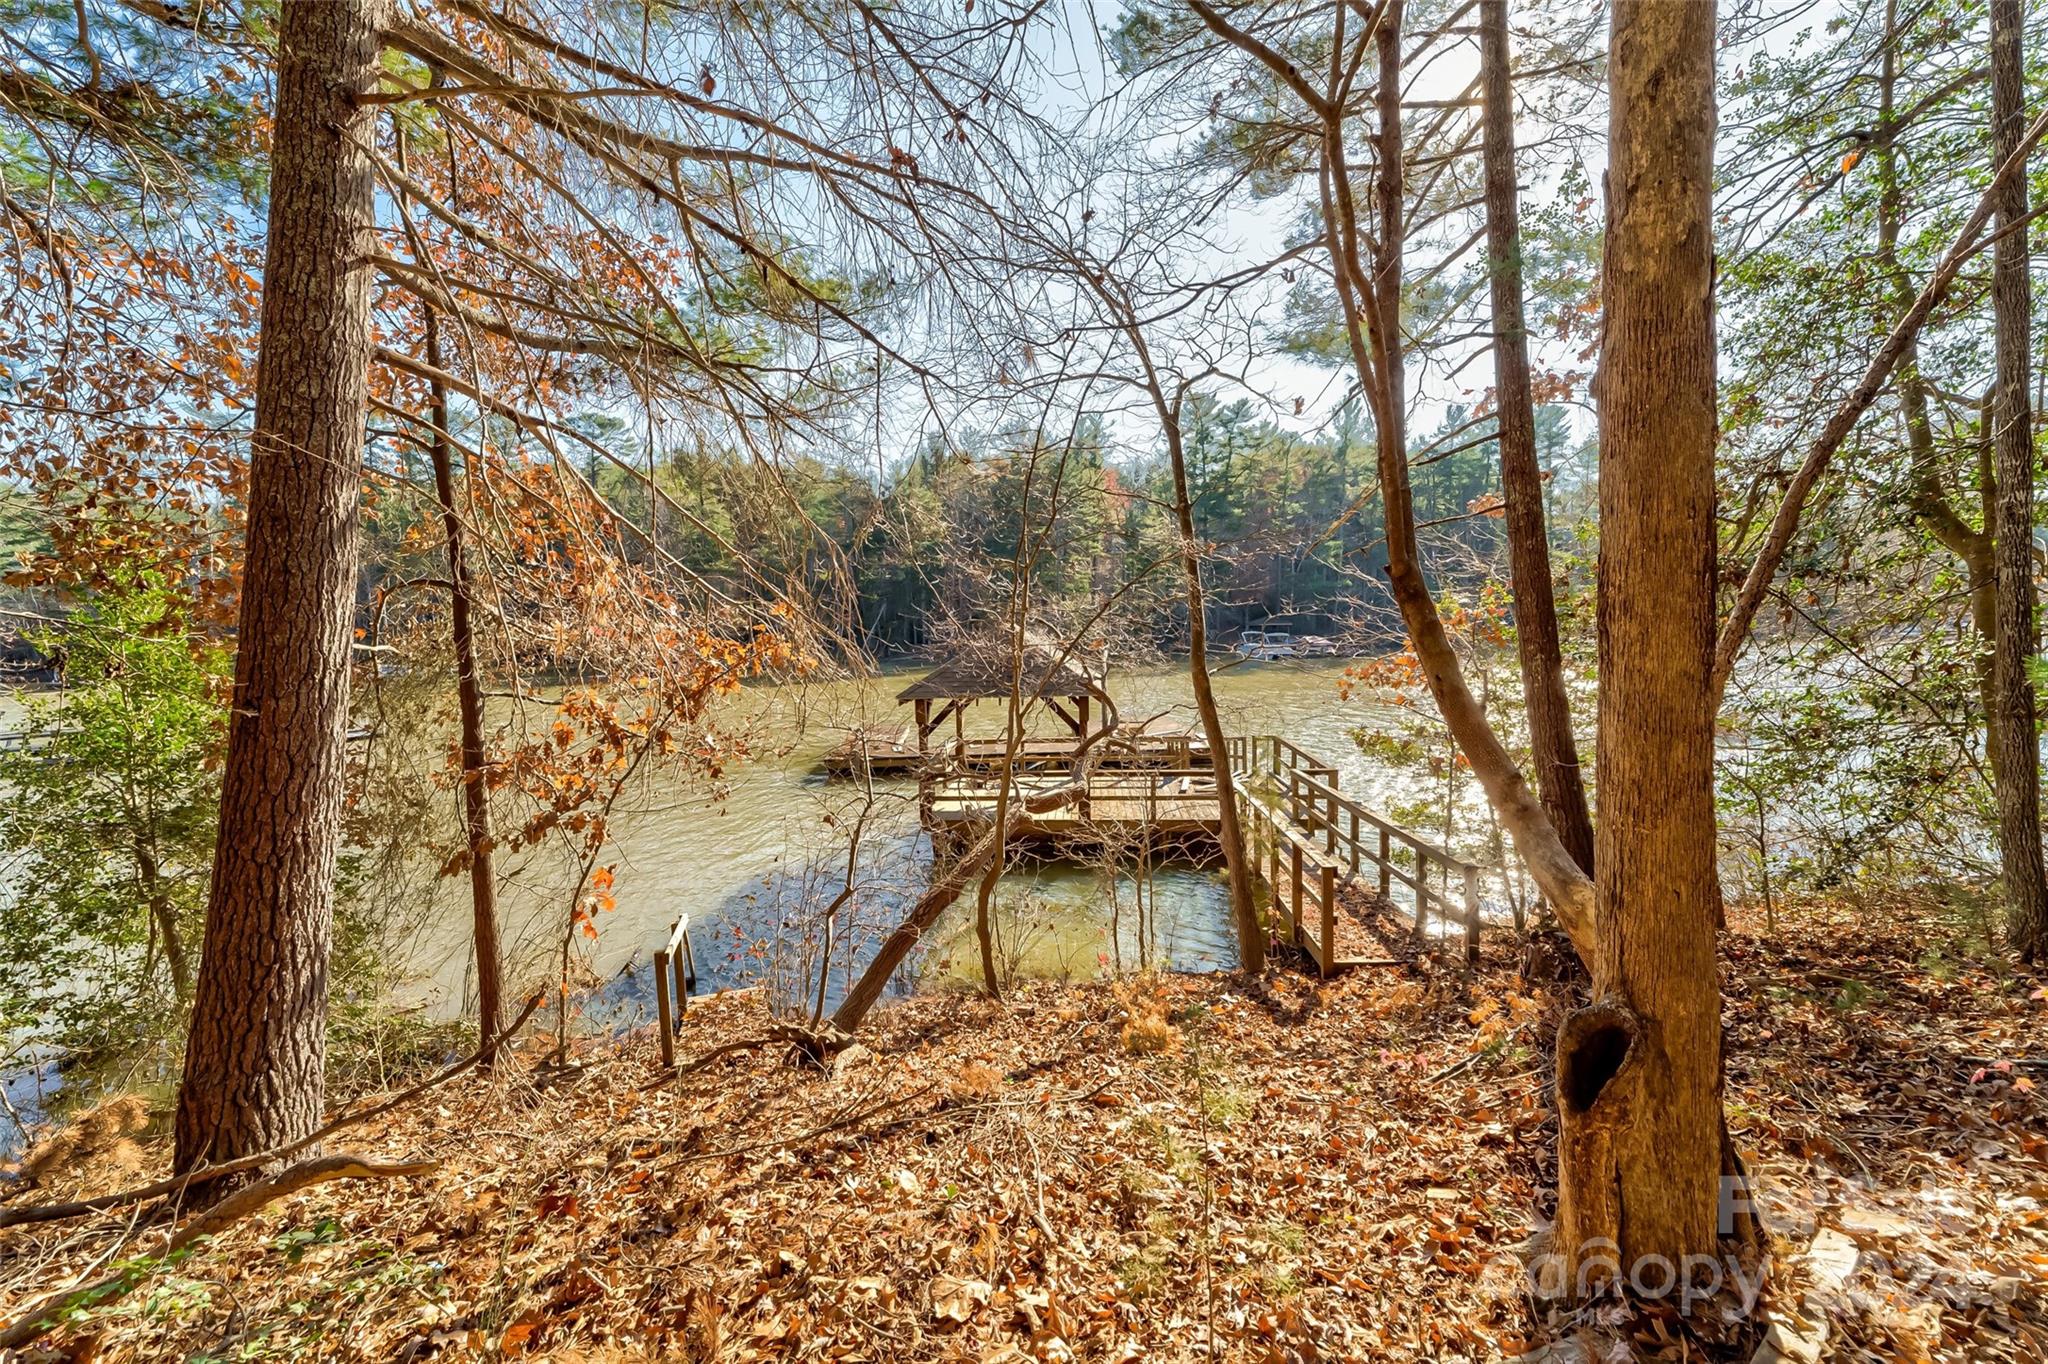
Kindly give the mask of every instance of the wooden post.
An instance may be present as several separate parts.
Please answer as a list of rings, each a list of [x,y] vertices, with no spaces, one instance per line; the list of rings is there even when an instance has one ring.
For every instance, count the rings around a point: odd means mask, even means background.
[[[1300,928],[1303,892],[1302,850],[1298,840],[1290,839],[1289,845],[1291,857],[1290,862],[1291,879],[1289,903],[1292,940],[1298,944],[1300,940]]]
[[[1361,857],[1360,842],[1360,821],[1358,808],[1354,806],[1348,809],[1349,822],[1350,873],[1354,878],[1359,874]]]
[[[1321,974],[1326,977],[1334,973],[1336,959],[1335,942],[1335,867],[1327,862],[1319,866],[1320,928],[1322,951],[1319,963]]]
[[[1379,895],[1383,901],[1391,901],[1391,837],[1389,832],[1383,825],[1379,830]]]
[[[1414,941],[1420,946],[1426,940],[1426,921],[1429,897],[1426,859],[1418,847],[1414,858],[1413,890],[1415,905]]]
[[[1480,949],[1481,914],[1478,881],[1479,871],[1478,866],[1468,865],[1464,868],[1465,921],[1465,959],[1468,966],[1477,965]]]
[[[669,964],[666,949],[659,949],[654,956],[653,974],[658,1016],[658,1038],[662,1064],[666,1070],[674,1067],[674,1023],[668,977]]]
[[[1266,884],[1274,889],[1274,907],[1280,907],[1280,820],[1276,814],[1268,813],[1268,823],[1272,823],[1272,841],[1268,846],[1272,852],[1272,868],[1266,872]]]
[[[1337,799],[1333,788],[1326,796],[1325,852],[1334,855],[1338,840]]]
[[[914,713],[915,723],[918,733],[918,753],[923,754],[928,751],[928,741],[932,726],[930,718],[931,706],[929,698],[917,698],[914,703]]]
[[[694,958],[687,935],[688,915],[683,915],[673,924],[669,938],[655,954],[653,971],[657,1000],[659,1043],[663,1066],[672,1069],[675,1063],[674,1038],[676,1023],[687,1011],[688,993],[695,980]]]

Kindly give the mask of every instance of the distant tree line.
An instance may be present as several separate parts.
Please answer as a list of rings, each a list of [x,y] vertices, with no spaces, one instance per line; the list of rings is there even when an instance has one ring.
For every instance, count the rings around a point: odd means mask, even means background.
[[[1036,559],[1031,592],[1043,609],[1076,608],[1126,590],[1119,622],[1129,644],[1169,653],[1187,647],[1186,605],[1164,566],[1172,549],[1170,473],[1160,451],[1120,449],[1099,418],[1086,419],[1072,432],[996,429],[928,440],[880,474],[836,460],[797,458],[773,469],[740,452],[660,448],[652,461],[657,497],[621,465],[649,467],[645,439],[615,417],[591,421],[592,434],[619,454],[617,464],[592,457],[588,477],[627,522],[654,530],[638,551],[731,583],[764,570],[796,589],[821,579],[836,546],[853,573],[852,632],[878,657],[913,655],[991,612],[1019,535],[1051,527],[1052,552]],[[1250,401],[1202,398],[1191,403],[1186,437],[1198,536],[1211,547],[1207,620],[1213,636],[1261,626],[1343,638],[1355,645],[1397,644],[1401,634],[1385,584],[1386,549],[1370,427],[1347,410],[1322,431],[1290,431]],[[1436,430],[1414,442],[1416,516],[1432,544],[1432,571],[1446,586],[1475,583],[1500,566],[1504,537],[1493,416],[1451,406]],[[1538,454],[1551,474],[1556,534],[1569,540],[1581,512],[1590,514],[1592,446],[1575,438],[1563,406],[1537,410]],[[1026,503],[1027,472],[1053,459],[1065,460],[1056,493],[1042,477]]]

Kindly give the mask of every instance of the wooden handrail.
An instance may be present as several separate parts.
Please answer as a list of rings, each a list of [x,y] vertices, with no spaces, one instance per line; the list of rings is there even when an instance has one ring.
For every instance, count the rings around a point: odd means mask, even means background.
[[[1288,939],[1296,946],[1308,945],[1322,975],[1332,974],[1337,964],[1335,942],[1338,866],[1289,822],[1283,822],[1271,807],[1248,796],[1239,802],[1246,815],[1247,838],[1254,874],[1264,876],[1274,893],[1274,912],[1284,915]]]
[[[1404,843],[1429,860],[1462,874],[1468,870],[1483,871],[1485,867],[1460,858],[1410,831],[1383,818],[1337,791],[1334,786],[1303,773],[1291,774],[1290,780],[1325,798],[1338,809],[1357,816],[1360,820]]]
[[[1237,788],[1237,805],[1245,814],[1252,869],[1273,887],[1286,932],[1298,943],[1313,941],[1318,963],[1326,972],[1335,966],[1335,911],[1339,886],[1376,867],[1379,896],[1388,899],[1396,882],[1412,892],[1417,939],[1426,935],[1429,914],[1463,926],[1467,961],[1476,960],[1481,922],[1478,877],[1487,870],[1384,818],[1338,790],[1339,772],[1293,742],[1277,735],[1227,736],[1218,757],[1245,780]],[[1078,815],[1085,823],[1095,802],[1140,802],[1147,824],[1167,805],[1201,807],[1219,801],[1215,768],[1176,766],[1094,772],[1079,797]],[[954,774],[927,777],[922,789],[923,801],[944,800],[972,819],[1000,800],[1003,778]],[[1050,773],[1011,772],[1006,780],[1013,796],[1029,794]],[[1441,886],[1431,884],[1430,870],[1442,867]],[[1462,903],[1452,886],[1463,885]]]
[[[1092,775],[1088,785],[1090,796],[1123,794],[1133,797],[1159,794],[1171,783],[1191,779],[1205,784],[1174,795],[1176,799],[1213,799],[1216,795],[1214,770],[1208,768],[1189,767],[1122,770]],[[995,803],[999,793],[997,783],[993,779],[961,776],[934,779],[927,784],[932,797],[976,803]],[[1011,779],[1012,797],[1025,789],[1032,774],[1014,774]]]
[[[1300,837],[1312,851],[1319,835],[1323,854],[1334,858],[1342,848],[1354,878],[1369,864],[1377,868],[1379,896],[1387,899],[1396,880],[1414,893],[1416,936],[1423,936],[1432,904],[1443,918],[1459,922],[1464,929],[1466,961],[1476,961],[1481,920],[1478,883],[1485,869],[1374,813],[1337,790],[1338,773],[1290,741],[1277,735],[1254,735],[1231,740],[1225,751],[1233,770],[1248,777],[1271,776],[1277,809],[1270,813],[1276,834],[1282,830],[1278,815],[1284,810],[1290,838]],[[1444,889],[1430,885],[1427,872],[1432,865],[1443,868],[1446,887],[1455,878],[1463,883],[1462,904]],[[1413,873],[1395,864],[1395,844],[1415,855]],[[1269,877],[1277,886],[1281,871],[1277,837]],[[1363,835],[1368,828],[1376,835],[1374,848]],[[1245,804],[1257,804],[1247,791]]]
[[[694,956],[688,936],[689,917],[686,913],[677,919],[665,944],[655,952],[653,973],[657,999],[659,1042],[663,1066],[671,1069],[675,1066],[674,1035],[681,1018],[686,1016],[690,989],[697,983]]]

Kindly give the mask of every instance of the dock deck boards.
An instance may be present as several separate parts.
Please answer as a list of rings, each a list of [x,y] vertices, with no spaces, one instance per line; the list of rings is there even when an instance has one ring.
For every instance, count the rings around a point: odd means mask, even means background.
[[[1480,917],[1477,877],[1488,869],[1463,861],[1336,791],[1337,770],[1282,737],[1231,738],[1223,755],[1238,778],[1236,804],[1254,879],[1270,890],[1268,921],[1310,956],[1321,975],[1356,966],[1412,961],[1426,938],[1418,929],[1417,914],[1463,929],[1468,962],[1476,954]],[[1093,769],[1086,796],[1025,817],[1012,837],[1049,857],[1083,856],[1141,843],[1172,856],[1207,860],[1219,853],[1221,819],[1215,769],[1207,746],[1183,729],[1136,734],[1116,760]],[[868,761],[872,772],[898,757],[918,777],[920,819],[941,851],[963,848],[995,819],[1005,745],[995,740],[952,743],[921,753],[908,745],[915,731],[905,729],[891,737],[854,734],[838,752],[846,762]],[[1070,784],[1076,741],[1034,738],[1020,746],[1010,778],[1014,801],[1050,793]],[[1391,897],[1402,886],[1416,902],[1412,910]]]
[[[938,742],[920,751],[914,726],[905,726],[874,732],[855,731],[826,755],[824,765],[828,771],[844,773],[866,770],[875,774],[910,773],[924,768],[953,767],[986,768],[1003,762],[1008,747],[1002,738]],[[1100,748],[1096,756],[1101,766],[1110,769],[1183,765],[1207,765],[1212,759],[1205,739],[1183,727],[1156,722],[1116,744]],[[1023,739],[1017,751],[1017,762],[1027,767],[1071,762],[1079,742],[1073,736]]]

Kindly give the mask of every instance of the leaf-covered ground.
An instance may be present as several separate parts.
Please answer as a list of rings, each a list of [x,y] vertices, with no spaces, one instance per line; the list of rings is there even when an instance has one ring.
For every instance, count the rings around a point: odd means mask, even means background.
[[[1367,969],[1327,984],[1281,971],[1254,989],[1229,977],[1168,977],[1114,985],[1025,987],[1002,1005],[961,997],[917,998],[878,1015],[870,1037],[825,1075],[791,1068],[771,1049],[738,1051],[678,1080],[659,1072],[651,1038],[590,1045],[568,1073],[526,1063],[459,1080],[345,1138],[350,1150],[441,1162],[417,1179],[327,1185],[279,1202],[46,1342],[103,1359],[456,1358],[975,1360],[1494,1360],[1538,1350],[1573,1358],[1575,1327],[1596,1350],[1627,1340],[1646,1359],[1750,1358],[1763,1326],[1712,1303],[1712,1327],[1605,1306],[1573,1319],[1531,1300],[1513,1252],[1542,1223],[1554,1133],[1545,1045],[1569,992],[1525,983],[1505,944],[1469,983],[1452,970]],[[2034,982],[1943,949],[1947,930],[1865,915],[1784,925],[1768,944],[1738,931],[1728,943],[1730,1117],[1773,1229],[1765,1307],[1783,1326],[1775,1344],[1840,1359],[2048,1359],[2048,1121],[2033,1083],[2047,1081],[2048,999]],[[0,1233],[0,1314],[11,1317],[48,1290],[95,1277],[149,1235],[114,1218]],[[766,1019],[759,997],[739,994],[693,1007],[683,1034],[686,1055],[759,1036]],[[98,1191],[136,1179],[80,1150],[25,1199]]]

